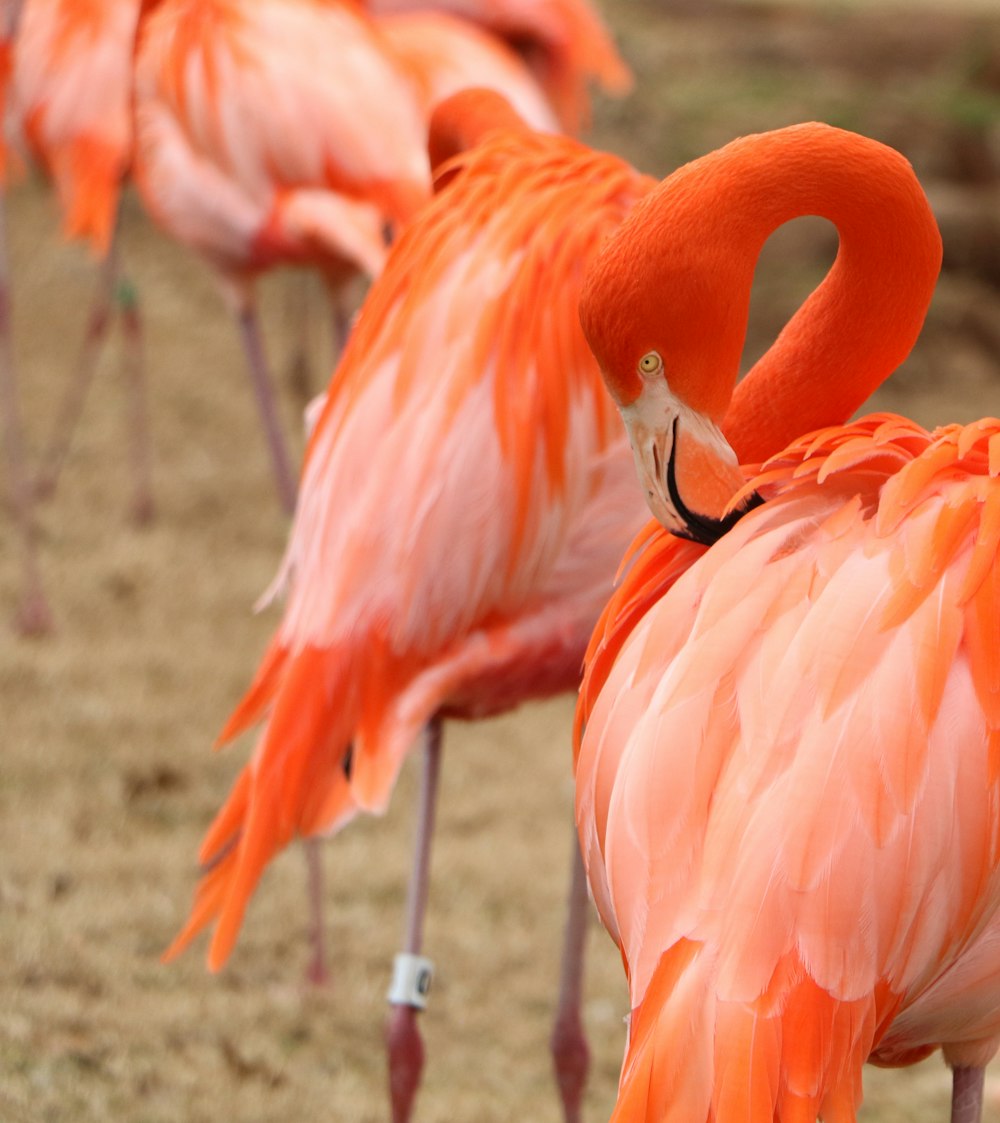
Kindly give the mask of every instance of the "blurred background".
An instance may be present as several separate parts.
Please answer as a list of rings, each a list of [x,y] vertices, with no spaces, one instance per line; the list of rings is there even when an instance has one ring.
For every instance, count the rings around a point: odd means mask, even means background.
[[[124,206],[121,250],[141,297],[146,333],[156,521],[139,529],[127,521],[126,409],[118,338],[105,351],[58,494],[40,512],[42,568],[57,627],[48,638],[19,639],[10,628],[20,575],[10,521],[0,526],[0,1121],[351,1121],[386,1119],[381,1031],[389,965],[402,931],[416,769],[408,765],[386,819],[358,822],[324,847],[332,979],[323,989],[306,988],[305,865],[296,847],[271,866],[252,904],[237,951],[218,977],[205,972],[201,945],[167,968],[157,958],[188,912],[197,844],[246,753],[249,741],[213,757],[211,743],[256,666],[278,614],[251,610],[278,567],[286,536],[233,324],[204,264],[157,232],[131,194]],[[1000,412],[1000,3],[996,0],[774,0],[605,0],[603,13],[636,77],[635,92],[618,102],[599,98],[588,140],[658,175],[741,134],[815,118],[865,133],[897,147],[913,162],[938,216],[945,240],[945,270],[915,354],[875,403],[931,425]],[[429,1056],[416,1116],[422,1121],[555,1121],[559,1116],[547,1045],[555,994],[571,836],[570,698],[487,723],[448,726],[426,945],[439,970],[423,1028]],[[97,271],[84,247],[63,243],[52,189],[29,175],[7,196],[14,341],[29,451],[40,448],[75,357]],[[760,353],[833,258],[835,237],[825,225],[801,219],[768,243],[755,296],[747,361]],[[609,1116],[624,1042],[625,986],[617,953],[595,920],[590,934],[585,1014],[595,1056],[585,1118]],[[863,1118],[870,1123],[944,1123],[951,1081],[935,1057],[912,1071],[868,1072]],[[288,373],[298,333],[293,301],[310,287],[271,277],[262,286],[263,317],[288,432],[300,433],[301,402]],[[312,331],[309,346],[317,390],[330,372],[325,331]],[[999,1072],[988,1081],[986,1119],[1000,1120]]]

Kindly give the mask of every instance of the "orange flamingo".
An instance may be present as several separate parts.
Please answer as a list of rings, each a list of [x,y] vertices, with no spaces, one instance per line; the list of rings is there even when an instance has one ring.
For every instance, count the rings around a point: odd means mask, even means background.
[[[607,92],[621,96],[631,88],[631,72],[618,54],[597,12],[584,0],[370,0],[369,6],[376,14],[439,8],[474,23],[505,39],[523,56],[545,91],[564,129],[575,135],[589,123],[590,107],[587,89],[589,80],[596,79]]]
[[[252,281],[261,271],[279,264],[308,265],[319,269],[334,293],[359,271],[374,276],[383,264],[385,219],[400,225],[413,216],[429,192],[424,119],[410,80],[384,48],[376,29],[355,5],[337,0],[160,0],[141,25],[135,78],[136,182],[148,211],[171,235],[200,252],[213,266],[238,321],[270,447],[279,494],[287,511],[295,507],[295,476],[277,417],[256,316]]]
[[[141,350],[141,328],[135,290],[121,273],[116,234],[120,195],[131,163],[132,145],[131,98],[134,42],[141,0],[24,0],[14,43],[10,104],[13,121],[35,163],[51,178],[59,198],[66,238],[86,240],[102,265],[87,321],[84,343],[75,373],[68,384],[38,474],[37,491],[49,495],[55,488],[106,336],[114,301],[120,305],[129,391],[128,435],[133,493],[130,512],[135,522],[147,522],[153,511]]]
[[[391,249],[385,270],[369,292],[310,439],[291,541],[275,587],[288,593],[284,617],[248,692],[222,733],[223,742],[263,719],[261,740],[202,844],[204,875],[188,922],[167,954],[176,955],[203,927],[215,923],[208,964],[218,970],[232,951],[251,894],[269,859],[294,837],[331,833],[358,811],[383,812],[405,755],[424,727],[428,729],[421,828],[410,895],[406,950],[397,960],[388,1043],[394,1120],[408,1118],[423,1064],[416,1022],[430,965],[420,954],[442,718],[474,719],[577,687],[586,638],[610,590],[616,559],[642,519],[625,437],[580,331],[576,308],[582,267],[650,183],[621,161],[566,138],[529,132],[498,95],[475,90],[445,101],[433,118],[431,146],[439,193]],[[567,1009],[557,1022],[557,1055],[568,1118],[578,1118],[585,1058],[578,1010]],[[580,981],[571,969],[565,981],[572,1001]]]
[[[905,357],[920,329],[940,266],[941,243],[931,211],[906,160],[876,142],[815,124],[743,139],[676,172],[638,206],[592,270],[580,304],[585,330],[630,431],[640,477],[657,520],[636,542],[634,562],[593,636],[578,713],[577,818],[593,895],[626,963],[633,1012],[614,1120],[854,1121],[864,1063],[909,1064],[940,1047],[955,1072],[953,1121],[979,1119],[983,1067],[1000,1043],[1000,424],[994,419],[928,432],[898,415],[843,422]],[[802,213],[833,220],[842,241],[835,265],[769,352],[734,391],[754,264],[769,232]],[[769,457],[745,485],[737,461],[753,465]]]

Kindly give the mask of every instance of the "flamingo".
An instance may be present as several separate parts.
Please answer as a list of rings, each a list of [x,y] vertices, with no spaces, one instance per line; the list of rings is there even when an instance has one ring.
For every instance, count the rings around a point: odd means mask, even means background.
[[[140,27],[135,83],[135,181],[148,212],[174,237],[198,251],[212,265],[239,326],[268,440],[279,496],[287,512],[295,507],[296,478],[277,418],[254,304],[253,278],[278,263],[308,265],[319,269],[334,294],[359,272],[374,276],[383,265],[385,220],[400,226],[413,216],[429,192],[424,119],[409,78],[388,54],[370,20],[355,5],[337,0],[157,0]]]
[[[251,686],[224,729],[221,742],[263,720],[261,739],[202,843],[203,877],[188,921],[166,954],[175,957],[206,926],[214,924],[207,962],[219,970],[232,951],[250,897],[269,859],[294,837],[332,833],[359,811],[383,813],[408,748],[427,730],[420,833],[409,900],[406,949],[396,962],[388,1040],[393,1119],[408,1119],[424,1061],[415,1013],[423,1006],[431,964],[420,952],[443,718],[475,719],[577,687],[586,639],[608,594],[618,556],[642,520],[625,437],[579,329],[576,306],[583,266],[650,183],[623,162],[564,137],[531,132],[497,94],[476,89],[451,97],[435,111],[429,140],[439,193],[391,248],[385,269],[369,292],[311,434],[288,551],[274,588],[287,594],[284,615]],[[586,1061],[578,1008],[557,1017],[556,1058],[567,1118],[577,1119]],[[569,969],[565,987],[574,998],[579,978]]]
[[[854,1121],[861,1100],[863,1063],[909,1064],[940,1048],[954,1071],[953,1122],[979,1119],[983,1068],[1000,1043],[1000,448],[1000,420],[927,431],[904,417],[886,414],[846,421],[903,359],[919,333],[941,263],[940,235],[920,186],[903,156],[871,140],[813,123],[739,140],[671,175],[635,209],[590,272],[580,304],[585,331],[631,434],[640,479],[656,518],[633,546],[632,564],[593,635],[577,714],[577,825],[594,898],[626,966],[632,1011],[614,1120]],[[803,213],[828,217],[839,229],[841,246],[831,271],[745,380],[734,388],[756,256],[771,230]]]
[[[133,493],[129,511],[134,522],[147,522],[153,515],[142,359],[141,325],[135,290],[121,272],[117,242],[120,196],[130,166],[132,149],[131,98],[134,41],[141,8],[140,0],[24,0],[14,41],[10,101],[14,130],[23,140],[33,160],[51,179],[59,196],[65,238],[85,241],[102,267],[88,316],[84,342],[75,374],[68,383],[35,485],[39,494],[53,493],[106,336],[113,303],[119,304],[125,349],[124,361],[129,389],[128,435]]]
[[[505,39],[523,56],[545,91],[565,131],[575,135],[590,123],[590,107],[587,89],[589,80],[596,79],[606,92],[619,96],[628,92],[632,84],[631,72],[619,55],[597,12],[584,0],[369,0],[369,6],[374,14],[430,9],[440,9],[479,25]]]
[[[428,120],[435,105],[466,87],[485,87],[501,93],[519,116],[531,127],[540,131],[559,132],[559,121],[543,90],[523,60],[499,37],[469,21],[441,11],[416,10],[386,13],[376,18],[376,23],[389,48],[414,77]]]

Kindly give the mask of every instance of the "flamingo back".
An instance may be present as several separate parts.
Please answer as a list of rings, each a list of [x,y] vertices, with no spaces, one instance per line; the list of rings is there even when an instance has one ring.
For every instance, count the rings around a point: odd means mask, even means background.
[[[273,201],[276,192],[324,189],[379,206],[397,224],[409,220],[426,198],[428,187],[424,118],[409,80],[384,49],[369,19],[353,5],[322,0],[164,0],[143,23],[139,97],[158,104],[175,122],[196,159],[206,160],[256,205]]]
[[[576,812],[594,896],[627,964],[633,1013],[615,1120],[855,1119],[863,1061],[908,1062],[942,1044],[952,1057],[980,1058],[1000,1037],[1000,852],[1000,421],[928,432],[901,418],[882,415],[804,438],[765,465],[752,483],[767,500],[697,561],[662,578],[640,553],[596,639],[581,700]],[[647,532],[639,549],[671,559],[666,532]]]

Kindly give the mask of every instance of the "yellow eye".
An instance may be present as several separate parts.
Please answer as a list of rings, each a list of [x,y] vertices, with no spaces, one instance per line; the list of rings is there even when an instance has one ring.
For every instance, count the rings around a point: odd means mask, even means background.
[[[655,351],[650,351],[643,356],[639,361],[638,368],[641,374],[648,376],[659,373],[663,368],[663,362],[659,353]]]

